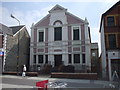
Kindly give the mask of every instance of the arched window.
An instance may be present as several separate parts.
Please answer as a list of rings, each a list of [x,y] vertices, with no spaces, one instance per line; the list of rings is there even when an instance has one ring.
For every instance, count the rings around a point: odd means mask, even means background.
[[[62,25],[62,22],[59,20],[58,20],[54,22],[53,25],[58,26]]]

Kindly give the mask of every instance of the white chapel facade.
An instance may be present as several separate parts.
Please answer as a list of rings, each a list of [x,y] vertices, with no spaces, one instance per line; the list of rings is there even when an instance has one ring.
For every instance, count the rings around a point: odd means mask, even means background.
[[[40,67],[45,64],[49,64],[53,66],[58,66],[62,64],[65,65],[71,65],[75,66],[75,70],[79,70],[83,69],[83,66],[86,66],[90,71],[91,69],[91,51],[90,47],[91,43],[90,30],[87,19],[83,20],[68,12],[66,11],[68,10],[59,5],[57,5],[50,10],[48,15],[47,15],[37,23],[31,27],[31,34],[30,53],[30,66],[34,68],[35,67],[40,66]]]

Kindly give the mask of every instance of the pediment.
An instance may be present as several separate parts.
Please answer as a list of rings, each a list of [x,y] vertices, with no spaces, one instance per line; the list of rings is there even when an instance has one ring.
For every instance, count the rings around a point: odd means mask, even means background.
[[[61,6],[57,4],[57,5],[52,8],[49,12],[52,13],[50,12],[61,11],[67,11],[67,9],[66,9]]]

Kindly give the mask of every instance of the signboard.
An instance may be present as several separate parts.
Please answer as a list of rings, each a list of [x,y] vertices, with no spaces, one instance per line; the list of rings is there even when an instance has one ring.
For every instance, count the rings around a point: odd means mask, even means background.
[[[0,56],[3,56],[4,54],[4,52],[0,52]]]

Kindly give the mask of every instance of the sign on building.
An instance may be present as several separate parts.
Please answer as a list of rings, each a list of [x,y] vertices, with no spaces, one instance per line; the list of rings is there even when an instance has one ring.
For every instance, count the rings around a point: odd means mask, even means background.
[[[3,56],[4,54],[4,52],[0,52],[0,56]]]

